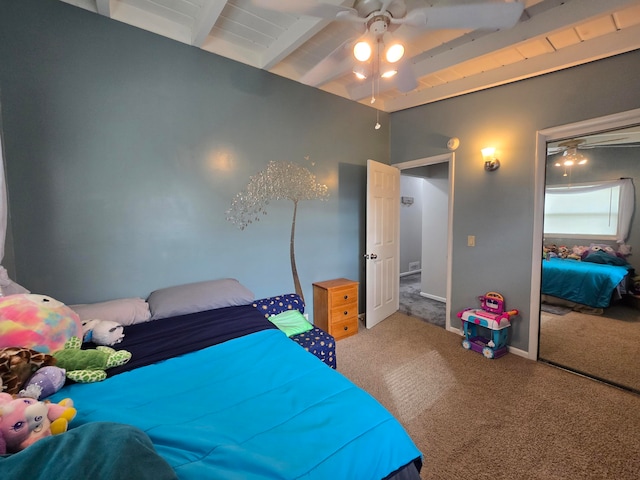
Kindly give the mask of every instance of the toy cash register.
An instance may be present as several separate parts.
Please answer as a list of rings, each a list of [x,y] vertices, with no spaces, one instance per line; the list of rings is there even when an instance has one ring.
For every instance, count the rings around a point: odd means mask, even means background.
[[[481,301],[481,309],[467,308],[456,315],[462,320],[464,333],[463,347],[481,353],[487,358],[499,358],[507,352],[508,329],[511,325],[510,318],[518,314],[518,310],[505,311],[505,304],[503,296],[496,292],[490,292],[477,298]]]

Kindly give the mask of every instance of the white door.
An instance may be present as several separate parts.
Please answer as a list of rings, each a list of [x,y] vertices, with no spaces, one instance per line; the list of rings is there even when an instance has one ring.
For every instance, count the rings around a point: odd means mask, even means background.
[[[400,189],[400,172],[398,168],[383,164],[372,160],[368,160],[367,167],[367,175],[366,254],[366,306],[365,323],[367,328],[371,328],[398,310],[399,304],[399,215]]]

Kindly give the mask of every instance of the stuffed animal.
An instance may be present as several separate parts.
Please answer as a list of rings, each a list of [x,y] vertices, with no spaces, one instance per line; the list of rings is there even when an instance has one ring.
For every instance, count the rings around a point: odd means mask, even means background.
[[[13,453],[20,451],[42,438],[52,435],[56,435],[67,431],[68,423],[75,417],[77,412],[71,399],[65,399],[57,404],[39,401],[32,398],[16,398],[6,393],[0,393],[0,436],[2,440],[0,444],[0,454]]]
[[[65,369],[67,378],[79,383],[90,383],[104,380],[107,376],[105,369],[123,365],[129,361],[131,357],[131,353],[125,350],[118,351],[106,346],[99,346],[95,349],[81,350],[82,340],[78,337],[73,337],[65,343],[65,348],[53,353],[53,357],[56,359],[58,367]]]
[[[22,397],[29,397],[37,399],[45,398],[53,394],[59,390],[64,386],[66,378],[66,370],[55,366],[45,366],[36,371],[27,381],[24,385],[24,388],[17,394]]]
[[[21,347],[35,350],[44,353],[49,353],[61,349],[66,341],[72,336],[82,336],[82,329],[79,316],[70,308],[61,302],[45,295],[29,294],[16,294],[0,298],[0,347]]]
[[[55,360],[51,355],[38,352],[29,348],[11,347],[0,348],[0,376],[5,388],[5,392],[13,395],[17,394],[32,375],[40,368],[55,365]]]
[[[97,345],[108,346],[114,345],[122,341],[124,337],[124,327],[120,324],[114,321],[110,321],[95,319],[82,321],[83,338],[83,342],[92,342]]]

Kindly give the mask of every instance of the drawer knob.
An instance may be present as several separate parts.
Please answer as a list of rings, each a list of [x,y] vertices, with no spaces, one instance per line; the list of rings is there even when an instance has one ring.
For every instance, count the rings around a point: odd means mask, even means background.
[[[348,299],[348,295],[344,295],[344,300],[347,300]]]
[[[344,311],[344,314],[345,316],[348,315],[348,311]]]
[[[344,331],[347,331],[348,330],[348,326],[345,326],[344,329]]]

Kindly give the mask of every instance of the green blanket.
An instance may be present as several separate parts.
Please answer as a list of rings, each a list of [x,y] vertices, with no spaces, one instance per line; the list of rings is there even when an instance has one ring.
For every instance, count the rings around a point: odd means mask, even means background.
[[[270,316],[268,319],[289,337],[300,334],[313,329],[313,325],[308,322],[300,311],[294,309],[283,312],[279,314]]]
[[[62,434],[42,439],[17,454],[0,456],[0,479],[5,480],[77,480],[96,479],[122,480],[137,479],[162,480],[177,479],[176,474],[166,461],[156,453],[155,449],[148,436],[141,430],[132,426],[109,422],[92,422],[73,428]]]

